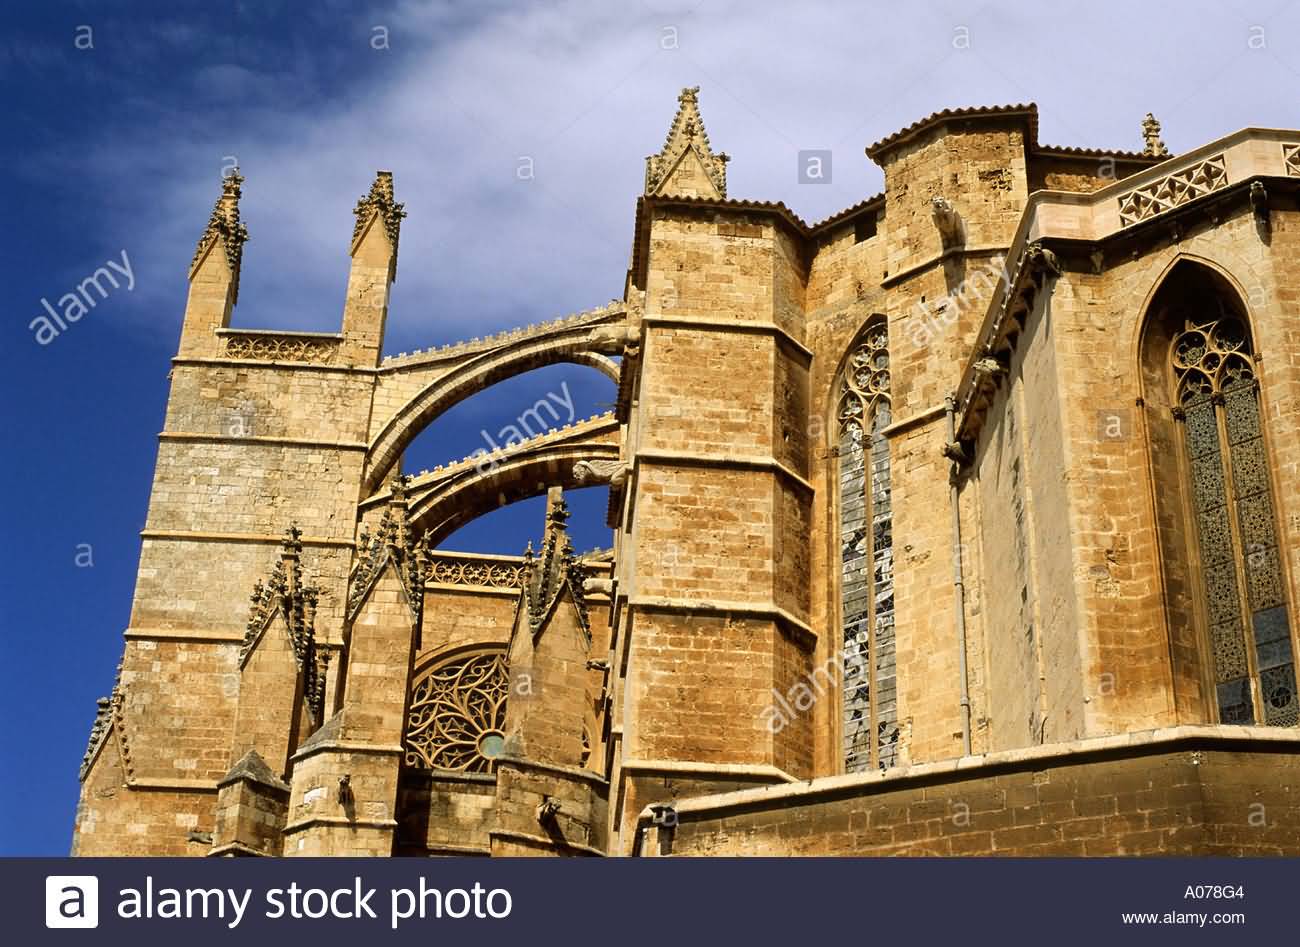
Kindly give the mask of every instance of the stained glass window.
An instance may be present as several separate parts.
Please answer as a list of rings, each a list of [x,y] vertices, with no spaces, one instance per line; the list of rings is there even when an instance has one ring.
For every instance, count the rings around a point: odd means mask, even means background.
[[[841,593],[843,692],[843,739],[846,772],[858,772],[893,766],[897,761],[899,731],[896,694],[891,483],[889,444],[883,432],[890,422],[890,361],[887,329],[883,319],[870,324],[851,354],[839,392],[840,537],[842,569]]]
[[[1176,390],[1176,414],[1183,422],[1200,563],[1201,581],[1219,722],[1294,727],[1300,718],[1290,632],[1261,421],[1252,347],[1244,321],[1226,310],[1208,322],[1189,321],[1173,341],[1171,358]]]

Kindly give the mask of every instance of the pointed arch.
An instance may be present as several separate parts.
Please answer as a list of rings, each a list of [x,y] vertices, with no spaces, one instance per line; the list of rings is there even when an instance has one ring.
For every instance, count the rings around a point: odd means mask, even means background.
[[[1295,726],[1300,719],[1295,670],[1295,614],[1288,597],[1265,417],[1261,409],[1256,338],[1242,292],[1226,274],[1203,261],[1179,258],[1166,271],[1148,303],[1140,331],[1139,363],[1153,483],[1176,700],[1181,713],[1191,712],[1214,723]]]
[[[890,448],[884,432],[892,420],[889,337],[886,316],[874,315],[867,320],[850,347],[834,383],[834,434],[838,464],[837,488],[838,542],[841,567],[839,605],[842,682],[841,720],[844,767],[848,773],[884,769],[896,764],[899,737],[894,622],[893,553]]]

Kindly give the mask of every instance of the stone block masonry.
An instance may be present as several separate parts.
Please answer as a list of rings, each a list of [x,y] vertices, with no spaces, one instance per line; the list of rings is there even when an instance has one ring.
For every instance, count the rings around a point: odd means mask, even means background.
[[[621,299],[495,336],[383,356],[403,217],[391,172],[379,171],[356,205],[338,332],[230,329],[245,240],[241,176],[227,178],[196,248],[120,669],[92,724],[74,835],[76,854],[259,855],[1298,854],[1296,657],[1300,652],[1300,268],[1300,131],[1248,128],[1171,156],[1149,116],[1137,151],[1043,145],[1033,104],[941,110],[866,148],[884,172],[885,190],[812,225],[781,204],[728,197],[727,158],[708,141],[696,89],[683,89],[663,147],[647,160]],[[414,438],[450,409],[492,384],[562,361],[598,371],[618,384],[611,412],[532,437],[406,477],[401,457]],[[488,556],[438,548],[457,527],[510,501],[547,495],[539,546],[507,543]],[[606,485],[610,550],[573,550],[563,489]]]

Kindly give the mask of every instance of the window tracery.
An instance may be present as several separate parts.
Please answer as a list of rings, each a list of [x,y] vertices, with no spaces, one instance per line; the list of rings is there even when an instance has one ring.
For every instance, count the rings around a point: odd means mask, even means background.
[[[850,356],[838,391],[840,516],[843,701],[843,746],[846,772],[888,768],[896,763],[899,734],[896,693],[891,477],[889,447],[883,432],[891,422],[890,359],[887,327],[882,317],[870,324]]]
[[[1170,358],[1175,390],[1175,414],[1183,424],[1190,479],[1190,493],[1199,551],[1201,581],[1219,722],[1294,727],[1300,719],[1290,631],[1259,406],[1255,364],[1247,326],[1237,315],[1223,308],[1217,318],[1186,323],[1172,341]]]
[[[491,772],[503,748],[508,676],[504,650],[493,648],[468,655],[460,654],[431,666],[414,680],[404,740],[406,764],[411,767],[458,770],[468,772]]]

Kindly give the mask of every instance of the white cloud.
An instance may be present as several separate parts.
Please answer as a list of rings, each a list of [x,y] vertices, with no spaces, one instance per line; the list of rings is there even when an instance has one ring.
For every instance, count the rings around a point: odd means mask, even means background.
[[[880,189],[881,176],[862,153],[863,146],[934,110],[951,106],[1037,100],[1044,142],[1074,145],[1139,148],[1139,121],[1149,108],[1165,122],[1165,139],[1176,152],[1248,124],[1294,125],[1294,12],[1283,10],[1266,22],[1277,40],[1267,51],[1246,49],[1252,12],[1184,2],[1172,9],[1116,4],[1057,11],[1042,4],[1008,4],[971,13],[913,5],[704,1],[694,8],[572,1],[526,7],[405,3],[385,14],[339,24],[355,36],[356,52],[316,63],[306,47],[287,63],[270,54],[262,73],[237,65],[208,67],[204,86],[227,105],[213,116],[155,90],[148,104],[165,120],[116,133],[93,161],[99,179],[147,189],[146,200],[128,190],[111,192],[110,228],[119,231],[142,272],[140,293],[179,312],[189,254],[216,196],[223,155],[236,154],[247,177],[242,209],[253,236],[246,250],[237,325],[336,329],[347,272],[352,207],[378,168],[391,169],[408,210],[390,327],[390,348],[406,348],[483,333],[601,303],[621,292],[645,156],[661,146],[682,85],[701,85],[701,106],[713,146],[730,154],[730,195],[784,201],[808,219],[819,219]],[[796,185],[796,151],[803,148],[834,148],[832,185]],[[343,93],[320,101],[306,93],[324,74]],[[534,160],[536,181],[516,180],[520,156]],[[389,50],[371,48],[372,26],[388,28]],[[962,28],[969,30],[970,50],[953,47]],[[679,48],[661,48],[671,26]]]

